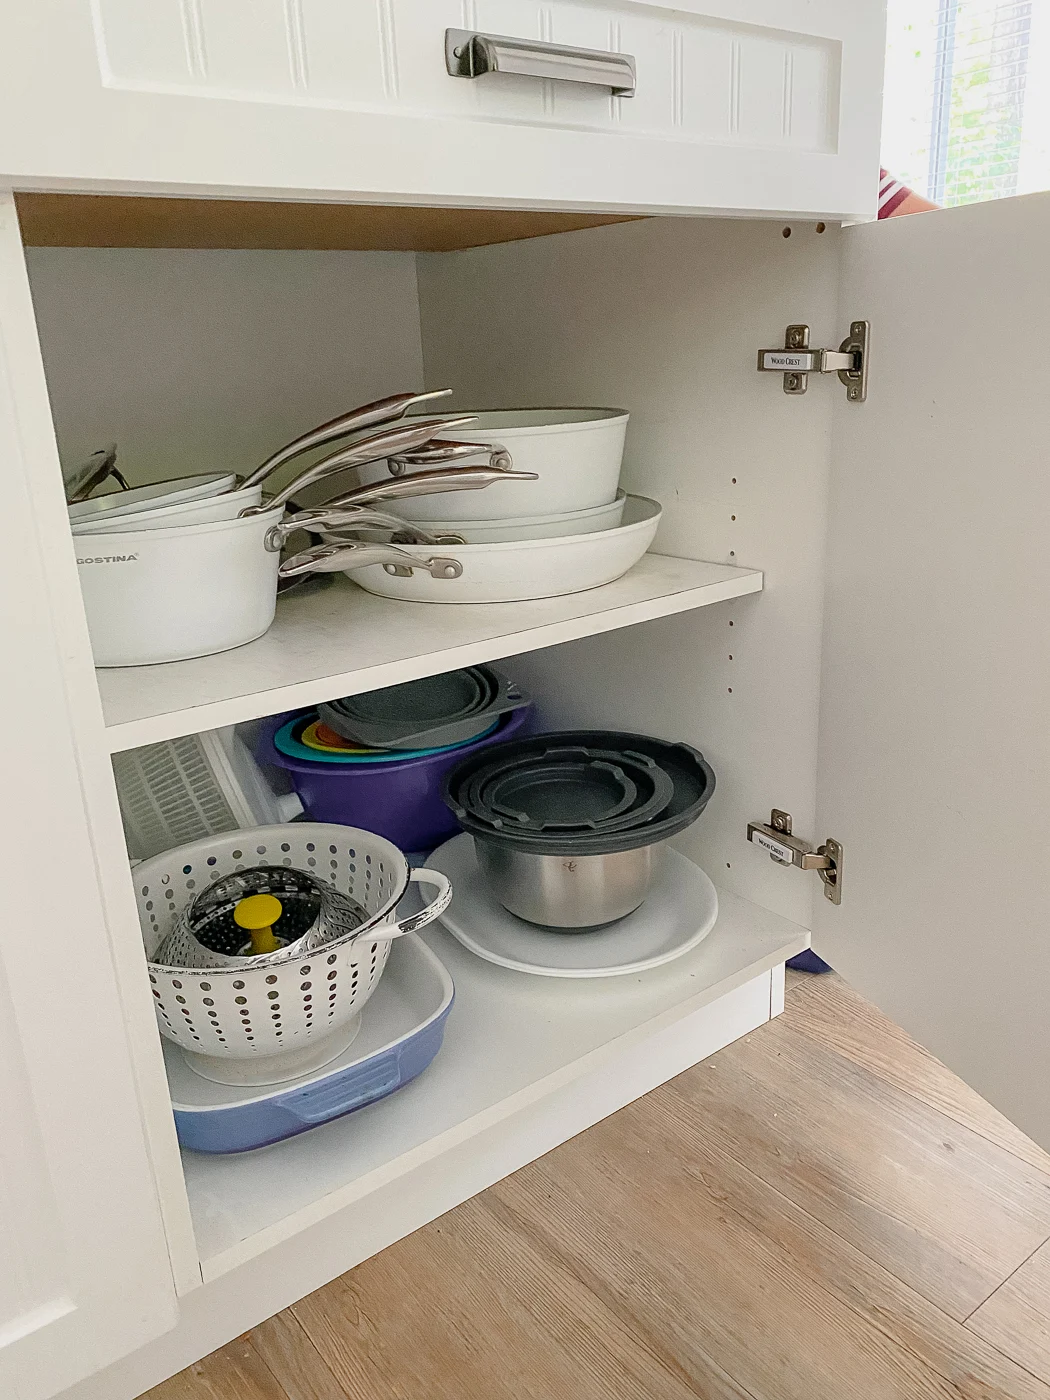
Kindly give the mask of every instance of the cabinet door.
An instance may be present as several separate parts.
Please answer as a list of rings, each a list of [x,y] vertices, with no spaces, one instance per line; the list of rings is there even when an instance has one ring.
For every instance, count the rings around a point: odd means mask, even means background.
[[[1050,409],[1044,350],[1050,317],[1050,195],[1043,194],[852,228],[844,238],[840,318],[873,322],[869,402],[837,407],[829,528],[820,739],[819,834],[843,842],[845,857],[841,907],[816,897],[814,946],[840,971],[1040,1143],[1050,1148],[1050,864],[1046,841],[1050,767]]]
[[[0,477],[4,485],[5,543],[0,555],[0,646],[4,666],[0,697],[0,770],[3,774],[2,899],[0,941],[0,1394],[7,1400],[42,1400],[132,1351],[175,1323],[174,1291],[154,1182],[143,1135],[126,1033],[107,936],[70,717],[70,684],[80,663],[90,665],[69,539],[56,529],[45,539],[48,519],[61,528],[64,506],[43,378],[12,200],[0,195]]]
[[[213,193],[355,197],[366,202],[677,211],[698,209],[851,216],[872,214],[876,197],[885,0],[390,0],[150,0],[35,0],[1,7],[0,51],[9,56],[0,97],[0,180],[21,187],[178,191],[206,186]],[[613,95],[612,86],[502,71],[468,79],[446,71],[445,29],[509,36],[537,47],[564,46],[633,55],[638,84],[634,97]]]

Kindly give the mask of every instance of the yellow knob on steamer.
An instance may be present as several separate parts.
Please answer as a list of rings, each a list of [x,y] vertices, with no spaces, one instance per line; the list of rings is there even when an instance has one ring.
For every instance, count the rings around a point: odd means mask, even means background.
[[[235,907],[233,917],[237,925],[251,933],[251,955],[259,955],[277,951],[282,945],[273,933],[273,926],[283,913],[281,902],[271,894],[262,893],[245,897]]]

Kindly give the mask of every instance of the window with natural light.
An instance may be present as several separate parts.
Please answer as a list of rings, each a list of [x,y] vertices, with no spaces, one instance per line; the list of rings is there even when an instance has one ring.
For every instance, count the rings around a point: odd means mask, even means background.
[[[937,204],[952,206],[1050,188],[1050,0],[890,0],[882,164],[899,179]]]

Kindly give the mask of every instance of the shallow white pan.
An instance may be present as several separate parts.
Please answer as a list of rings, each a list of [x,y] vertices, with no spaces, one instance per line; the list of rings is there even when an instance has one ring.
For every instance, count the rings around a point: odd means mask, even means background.
[[[662,510],[656,500],[628,495],[622,525],[611,530],[558,538],[472,545],[440,545],[356,546],[363,551],[389,550],[389,561],[342,570],[365,590],[386,597],[410,601],[446,603],[510,602],[571,594],[600,586],[622,576],[643,556],[655,537]],[[413,557],[425,562],[438,556],[460,570],[455,577],[442,576],[441,562],[430,572],[427,567],[415,567],[408,576],[387,571],[396,568],[405,569]],[[325,562],[331,567],[339,564],[342,551]],[[288,566],[289,575],[297,572],[294,559]]]
[[[514,518],[499,521],[445,520],[406,522],[410,530],[413,524],[433,536],[458,536],[465,544],[499,543],[580,535],[617,528],[622,522],[627,498],[627,493],[621,490],[610,504],[586,510],[546,516]],[[379,527],[357,529],[349,527],[340,532],[321,534],[326,541],[335,542],[345,539],[348,534],[355,538],[373,541],[385,541],[391,537],[392,529]],[[395,502],[391,514],[401,516],[401,502]]]
[[[496,520],[553,515],[609,505],[616,499],[629,414],[620,408],[555,408],[483,411],[469,428],[455,428],[454,440],[506,447],[511,455],[515,470],[538,473],[537,481],[493,485],[483,491],[432,494],[398,502],[398,514],[420,522],[452,520]],[[361,480],[370,483],[388,478],[386,462],[363,468]],[[490,454],[486,451],[457,465],[485,465]]]
[[[258,485],[207,497],[169,504],[124,514],[107,513],[103,516],[71,521],[71,529],[74,537],[105,532],[109,534],[181,527],[186,525],[205,524],[234,519],[243,509],[260,505],[263,487]]]
[[[232,489],[236,484],[236,475],[232,473],[208,473],[144,485],[124,491],[112,492],[67,506],[70,522],[122,516],[159,507],[215,496]]]

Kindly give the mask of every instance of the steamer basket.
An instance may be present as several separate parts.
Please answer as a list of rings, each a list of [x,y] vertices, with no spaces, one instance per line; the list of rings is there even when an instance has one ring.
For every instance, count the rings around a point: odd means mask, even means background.
[[[214,1082],[234,1084],[280,1083],[317,1069],[345,1051],[359,1028],[361,1009],[374,990],[390,956],[390,939],[422,928],[441,915],[452,897],[446,877],[421,868],[412,872],[398,847],[371,832],[340,825],[297,823],[230,833],[185,845],[140,864],[132,871],[160,1032],[179,1046],[192,1069]],[[261,966],[198,969],[174,967],[152,961],[186,904],[209,882],[242,869],[279,863],[311,872],[362,906],[369,918],[361,927],[305,956]],[[411,880],[437,887],[438,895],[417,914],[398,920],[395,911]]]

